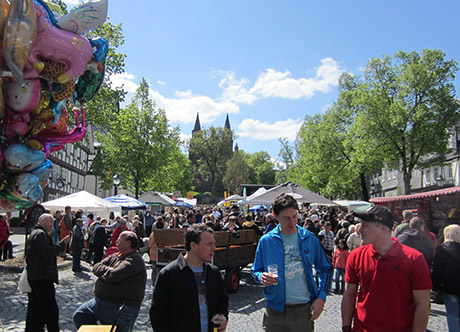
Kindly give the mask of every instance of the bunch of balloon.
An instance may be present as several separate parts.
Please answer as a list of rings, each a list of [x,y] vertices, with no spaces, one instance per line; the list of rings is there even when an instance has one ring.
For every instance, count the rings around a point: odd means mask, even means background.
[[[41,197],[52,171],[53,164],[47,159],[50,153],[63,149],[65,144],[77,142],[83,138],[86,132],[85,103],[92,99],[99,89],[104,79],[105,61],[108,51],[108,42],[103,38],[89,39],[84,35],[103,24],[107,17],[107,0],[92,1],[80,4],[63,17],[58,12],[55,5],[42,0],[0,0],[0,67],[1,71],[0,84],[0,209],[7,212],[28,208],[35,204]],[[69,124],[69,109],[74,113],[75,124]]]

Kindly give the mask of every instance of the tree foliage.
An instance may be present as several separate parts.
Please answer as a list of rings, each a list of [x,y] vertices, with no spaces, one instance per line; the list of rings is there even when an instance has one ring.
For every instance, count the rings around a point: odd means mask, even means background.
[[[413,169],[423,166],[427,156],[446,154],[448,147],[447,141],[450,135],[450,129],[459,122],[458,102],[455,98],[453,79],[458,66],[454,60],[445,60],[445,54],[436,50],[424,50],[421,56],[415,52],[407,53],[400,51],[391,57],[385,56],[381,59],[371,59],[367,66],[362,80],[347,74],[341,76],[339,84],[339,98],[326,113],[306,118],[298,135],[296,143],[298,160],[289,177],[296,176],[301,184],[313,190],[331,197],[356,198],[360,196],[365,199],[368,197],[366,175],[373,173],[385,165],[399,169],[403,175],[403,193],[410,194],[410,181]]]
[[[173,191],[180,181],[185,188],[180,188],[188,191],[187,184],[191,182],[186,171],[189,165],[180,151],[178,130],[169,127],[164,110],[155,108],[155,104],[148,96],[149,86],[143,78],[133,100],[126,108],[121,108],[117,116],[111,118],[108,125],[109,129],[106,135],[97,131],[96,139],[102,143],[92,167],[96,174],[103,175],[106,187],[111,187],[112,177],[116,172],[121,178],[120,186],[126,188],[134,188],[136,198],[141,191],[153,190],[160,191]]]
[[[392,56],[385,56],[381,59],[371,59],[365,71],[365,80],[359,87],[353,102],[358,112],[354,130],[357,135],[378,144],[387,163],[395,165],[403,175],[402,191],[405,195],[410,193],[410,184],[412,172],[415,168],[424,164],[424,158],[430,155],[444,155],[448,150],[448,140],[451,134],[450,129],[459,122],[459,103],[455,96],[455,89],[453,84],[455,73],[458,69],[457,64],[454,60],[446,60],[444,53],[438,50],[423,50],[421,55],[416,52],[407,53],[400,51]],[[362,139],[360,149],[365,148],[366,141]]]
[[[274,168],[274,164],[271,162],[271,158],[267,151],[260,151],[252,154],[248,154],[247,163],[249,167],[249,183],[256,184],[275,184],[275,179],[276,173]]]
[[[292,177],[293,171],[291,167],[295,165],[296,156],[295,155],[295,150],[293,146],[289,142],[286,138],[279,138],[279,143],[280,141],[281,148],[278,155],[280,157],[282,164],[278,171],[276,172],[275,179],[276,184],[281,184],[286,182],[288,178]]]
[[[189,153],[197,157],[197,166],[194,170],[196,178],[201,179],[202,182],[197,184],[198,190],[202,189],[204,182],[208,182],[210,191],[214,194],[223,191],[223,177],[225,173],[227,165],[227,161],[231,158],[233,148],[232,144],[233,140],[233,132],[227,128],[215,127],[212,127],[195,132],[189,142]]]
[[[248,156],[243,150],[239,150],[234,152],[231,158],[227,161],[226,166],[226,170],[225,174],[223,178],[223,183],[226,189],[229,189],[233,193],[237,193],[238,190],[241,184],[248,183],[250,178],[250,168],[247,161]]]

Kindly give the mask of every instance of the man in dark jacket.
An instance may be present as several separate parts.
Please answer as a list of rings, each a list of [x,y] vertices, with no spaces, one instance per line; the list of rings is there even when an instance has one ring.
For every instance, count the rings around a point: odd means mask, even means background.
[[[399,242],[417,250],[423,254],[426,260],[429,267],[431,266],[433,258],[434,252],[434,246],[433,242],[430,238],[422,229],[424,225],[424,221],[419,217],[415,217],[410,220],[409,224],[409,228],[403,231],[397,238]]]
[[[98,277],[94,288],[95,298],[81,305],[73,314],[73,320],[78,330],[81,325],[95,325],[99,322],[105,325],[111,325],[116,323],[116,332],[130,332],[139,313],[141,304],[145,294],[146,274],[146,270],[144,262],[141,256],[138,252],[138,240],[136,234],[130,231],[123,231],[116,241],[118,252],[107,257],[99,263],[95,264],[93,270],[94,275]]]
[[[97,221],[93,232],[90,241],[90,245],[92,245],[94,249],[94,264],[99,263],[103,258],[104,252],[104,248],[108,241],[108,235],[106,229],[107,221],[104,217],[100,222]]]
[[[82,251],[84,247],[84,236],[82,228],[83,224],[83,220],[80,218],[78,218],[75,225],[72,230],[72,233],[70,245],[72,249],[73,262],[72,271],[75,272],[81,272],[82,270],[81,263],[81,259]]]
[[[175,331],[202,332],[213,332],[213,323],[219,325],[218,332],[225,332],[228,316],[228,296],[225,290],[219,269],[210,263],[216,248],[213,230],[204,224],[193,224],[185,234],[185,242],[186,252],[185,256],[181,255],[160,271],[154,290],[150,313],[150,318],[154,332],[171,332]],[[179,316],[177,310],[181,310]]]
[[[32,232],[26,243],[26,257],[28,280],[32,289],[31,293],[28,293],[28,305],[25,331],[43,331],[45,324],[49,332],[59,331],[59,326],[58,322],[59,314],[57,303],[55,297],[55,290],[54,283],[58,284],[58,275],[56,255],[63,250],[70,240],[70,236],[66,236],[55,246],[52,239],[49,234],[54,231],[54,219],[52,215],[48,214],[42,214],[39,219],[39,223]]]

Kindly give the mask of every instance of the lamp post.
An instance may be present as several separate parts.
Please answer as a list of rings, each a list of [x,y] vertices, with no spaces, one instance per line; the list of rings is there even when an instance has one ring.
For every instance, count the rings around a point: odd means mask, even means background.
[[[117,195],[118,193],[118,186],[120,183],[120,178],[117,173],[113,177],[114,191],[114,195]]]

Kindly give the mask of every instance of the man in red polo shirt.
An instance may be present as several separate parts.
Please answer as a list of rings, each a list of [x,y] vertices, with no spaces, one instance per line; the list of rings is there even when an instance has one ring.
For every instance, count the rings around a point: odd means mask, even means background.
[[[394,221],[393,214],[388,208],[376,205],[370,208],[364,213],[355,213],[361,220],[360,234],[363,241],[363,246],[355,249],[350,254],[347,262],[345,278],[346,286],[342,301],[342,314],[343,332],[365,332],[411,332],[426,331],[430,309],[430,290],[432,286],[428,265],[422,254],[416,250],[401,244],[396,239],[391,237],[391,231]]]

